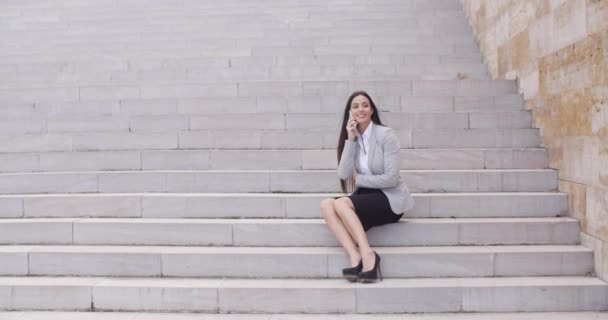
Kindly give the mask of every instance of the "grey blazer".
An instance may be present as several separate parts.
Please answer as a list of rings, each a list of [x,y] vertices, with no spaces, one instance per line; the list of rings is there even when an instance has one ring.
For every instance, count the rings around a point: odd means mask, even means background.
[[[355,186],[357,189],[361,187],[379,189],[387,196],[393,213],[400,214],[413,208],[415,203],[406,185],[402,180],[400,174],[400,158],[399,160],[400,146],[399,141],[396,135],[392,129],[381,125],[373,124],[372,131],[369,139],[368,164],[371,174],[367,175],[357,175],[355,182]],[[355,141],[346,140],[340,162],[338,166],[338,178],[345,180],[351,180],[354,167],[359,171],[356,159],[359,154],[359,144]]]

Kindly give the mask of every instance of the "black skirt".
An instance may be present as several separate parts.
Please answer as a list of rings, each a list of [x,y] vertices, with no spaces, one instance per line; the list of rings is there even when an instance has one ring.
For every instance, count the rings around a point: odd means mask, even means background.
[[[365,231],[367,231],[373,227],[398,222],[404,214],[395,214],[392,210],[388,199],[384,193],[379,189],[359,188],[354,192],[348,196],[353,203],[355,211],[360,220]]]

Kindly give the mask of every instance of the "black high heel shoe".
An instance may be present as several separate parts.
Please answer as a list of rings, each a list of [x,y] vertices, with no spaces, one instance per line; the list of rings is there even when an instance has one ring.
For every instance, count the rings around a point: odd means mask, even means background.
[[[344,278],[351,282],[356,282],[360,272],[361,272],[363,267],[361,259],[358,264],[355,267],[345,268],[342,269],[342,273]]]
[[[374,251],[375,257],[375,264],[373,268],[371,270],[359,273],[358,278],[359,281],[365,283],[371,283],[376,282],[379,280],[383,280],[382,274],[381,272],[380,263],[381,259],[379,255]]]

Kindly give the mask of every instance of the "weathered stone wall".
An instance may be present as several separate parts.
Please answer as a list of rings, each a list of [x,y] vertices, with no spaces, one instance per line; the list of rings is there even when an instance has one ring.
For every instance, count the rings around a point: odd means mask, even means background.
[[[596,259],[596,271],[604,280],[608,280],[608,0],[461,0],[473,30],[478,40],[490,72],[495,79],[519,79],[520,90],[524,96],[527,108],[532,110],[536,127],[540,128],[543,145],[549,149],[551,167],[559,170],[559,190],[569,194],[571,215],[581,220],[583,244],[595,249]]]

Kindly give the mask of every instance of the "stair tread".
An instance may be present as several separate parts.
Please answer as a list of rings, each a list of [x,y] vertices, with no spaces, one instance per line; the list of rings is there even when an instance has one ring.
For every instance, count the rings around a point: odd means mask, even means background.
[[[279,255],[326,254],[345,254],[341,248],[327,247],[187,247],[165,246],[108,246],[98,245],[94,246],[78,245],[0,245],[0,253],[79,253],[154,254],[272,254]],[[446,253],[453,254],[460,253],[464,254],[471,253],[524,253],[533,252],[592,252],[592,250],[581,245],[503,245],[499,246],[419,246],[401,247],[374,247],[379,254],[437,254]]]

